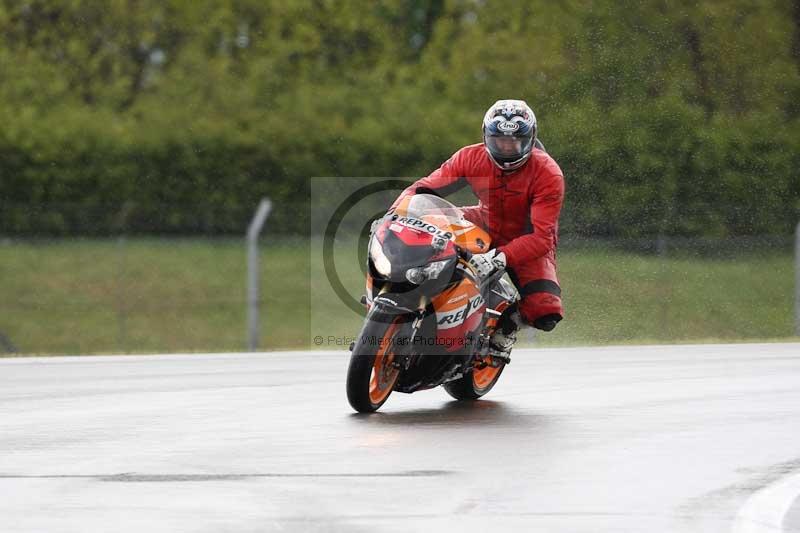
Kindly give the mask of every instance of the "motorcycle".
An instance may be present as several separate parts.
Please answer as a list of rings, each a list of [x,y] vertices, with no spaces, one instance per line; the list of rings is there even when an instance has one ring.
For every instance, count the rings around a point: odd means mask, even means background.
[[[391,211],[374,225],[368,246],[366,293],[362,301],[368,311],[363,326],[352,346],[346,386],[348,402],[357,412],[375,412],[386,402],[392,391],[409,393],[441,386],[456,400],[476,400],[493,389],[509,360],[508,352],[500,353],[492,349],[489,341],[496,330],[501,317],[519,298],[518,292],[501,269],[481,281],[468,261],[473,253],[484,253],[490,249],[491,239],[485,231],[466,219],[461,209],[434,194],[416,194],[405,198]]]

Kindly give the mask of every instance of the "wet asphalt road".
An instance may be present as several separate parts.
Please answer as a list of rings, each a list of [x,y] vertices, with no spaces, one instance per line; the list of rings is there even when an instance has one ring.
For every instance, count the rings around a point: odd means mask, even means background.
[[[466,404],[451,401],[441,388],[412,395],[394,394],[378,414],[365,416],[351,412],[344,395],[347,352],[19,359],[0,360],[0,532],[321,531],[471,531],[702,532],[731,531],[738,511],[754,492],[800,470],[800,344],[687,346],[519,350],[495,389],[482,401]],[[784,531],[798,531],[800,504],[795,500],[783,523]]]

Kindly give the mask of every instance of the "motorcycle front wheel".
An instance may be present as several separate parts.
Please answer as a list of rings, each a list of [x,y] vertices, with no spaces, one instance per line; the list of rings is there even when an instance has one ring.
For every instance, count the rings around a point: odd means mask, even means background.
[[[348,369],[346,387],[348,400],[353,409],[362,413],[368,413],[376,411],[385,403],[392,391],[400,374],[400,370],[392,365],[396,355],[407,346],[409,317],[405,315],[395,315],[373,312],[367,318],[353,348]]]

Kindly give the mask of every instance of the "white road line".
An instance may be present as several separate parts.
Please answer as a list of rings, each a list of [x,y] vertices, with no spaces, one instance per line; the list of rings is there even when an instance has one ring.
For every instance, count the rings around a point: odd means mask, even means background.
[[[783,531],[783,521],[795,500],[800,494],[800,473],[794,473],[779,480],[761,489],[751,496],[737,514],[732,533],[764,533],[769,532],[774,533]]]

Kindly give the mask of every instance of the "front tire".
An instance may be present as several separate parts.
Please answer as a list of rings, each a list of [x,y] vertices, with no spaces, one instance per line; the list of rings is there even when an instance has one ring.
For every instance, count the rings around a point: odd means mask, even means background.
[[[347,374],[346,390],[349,403],[357,411],[363,413],[374,412],[385,403],[392,391],[400,374],[400,370],[392,366],[397,351],[402,348],[401,339],[408,335],[409,318],[404,315],[392,315],[377,312],[369,315],[353,348]]]

